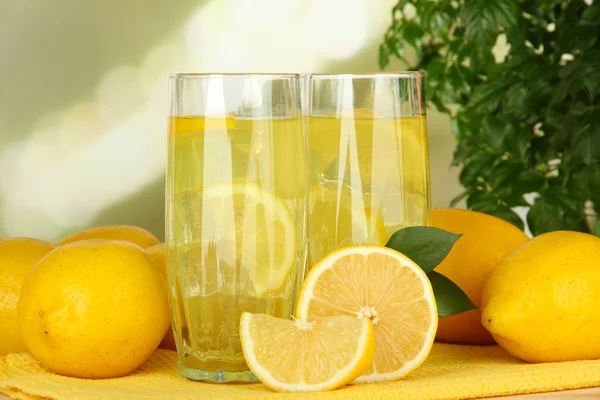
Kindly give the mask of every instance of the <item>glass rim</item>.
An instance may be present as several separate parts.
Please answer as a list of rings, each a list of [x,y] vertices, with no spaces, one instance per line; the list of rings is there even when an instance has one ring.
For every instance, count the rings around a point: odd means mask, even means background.
[[[389,78],[403,78],[424,77],[426,72],[420,71],[399,71],[395,72],[367,73],[310,73],[306,75],[317,78],[328,79],[338,79],[342,78],[361,79]]]
[[[189,73],[169,73],[169,79],[195,79],[218,78],[270,78],[289,79],[298,78],[302,75],[299,73],[288,73],[266,72],[224,72],[216,72],[196,73],[193,72]]]

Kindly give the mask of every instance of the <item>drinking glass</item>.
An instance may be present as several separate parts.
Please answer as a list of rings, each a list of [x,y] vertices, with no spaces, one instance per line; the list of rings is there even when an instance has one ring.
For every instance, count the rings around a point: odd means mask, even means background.
[[[430,189],[426,118],[423,75],[418,71],[405,73],[350,75],[311,74],[308,80],[309,100],[307,106],[309,173],[308,177],[309,219],[309,260],[313,265],[330,252],[344,246],[363,244],[384,245],[395,231],[403,227],[430,224]]]
[[[168,159],[166,186],[166,235],[168,279],[172,313],[172,325],[177,346],[180,373],[189,379],[222,382],[255,380],[244,359],[239,337],[239,320],[242,312],[265,313],[282,318],[290,318],[304,274],[306,251],[306,150],[300,108],[299,76],[295,75],[258,74],[176,74],[170,78],[170,111]]]

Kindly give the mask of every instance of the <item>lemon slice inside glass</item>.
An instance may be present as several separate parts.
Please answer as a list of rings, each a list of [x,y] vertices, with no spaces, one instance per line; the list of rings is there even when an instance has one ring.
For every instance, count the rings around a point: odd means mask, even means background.
[[[203,222],[218,221],[218,225],[211,230],[219,232],[220,240],[231,244],[230,251],[243,268],[247,271],[253,283],[256,297],[262,297],[281,290],[296,263],[296,240],[295,225],[291,214],[284,201],[279,197],[250,182],[234,182],[203,188],[203,200],[207,211],[213,216]]]

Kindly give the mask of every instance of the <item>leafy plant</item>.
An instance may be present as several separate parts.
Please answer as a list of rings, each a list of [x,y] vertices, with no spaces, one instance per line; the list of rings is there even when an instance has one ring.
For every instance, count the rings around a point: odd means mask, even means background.
[[[461,235],[451,233],[435,227],[417,226],[404,228],[397,231],[390,238],[386,246],[400,252],[408,257],[413,261],[427,274],[433,289],[439,317],[446,317],[476,308],[467,295],[452,281],[434,270],[448,254]]]
[[[400,0],[392,10],[393,20],[380,47],[379,64],[384,69],[392,56],[401,59],[412,69],[427,71],[426,96],[437,109],[451,115],[453,133],[458,140],[453,163],[461,167],[460,182],[466,190],[452,201],[453,205],[465,197],[469,208],[498,216],[523,229],[523,222],[512,209],[518,206],[530,207],[526,220],[533,234],[562,229],[600,233],[600,225],[589,227],[586,216],[600,211],[600,1],[588,0]],[[410,63],[406,55],[409,48],[416,56],[416,62]],[[505,56],[499,53],[504,42],[509,49]]]

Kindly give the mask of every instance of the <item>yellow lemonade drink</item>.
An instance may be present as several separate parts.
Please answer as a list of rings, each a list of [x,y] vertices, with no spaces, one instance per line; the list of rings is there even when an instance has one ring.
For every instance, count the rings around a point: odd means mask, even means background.
[[[282,318],[290,318],[304,274],[305,259],[306,197],[305,142],[300,118],[243,118],[231,117],[171,117],[169,129],[169,161],[167,175],[167,253],[173,326],[178,349],[181,373],[188,378],[223,382],[253,380],[243,356],[239,338],[239,321],[241,312],[265,313]]]
[[[313,265],[333,250],[350,245],[367,244],[385,245],[390,236],[398,229],[409,226],[429,224],[430,195],[429,190],[429,167],[426,122],[426,116],[394,117],[378,117],[359,109],[339,115],[309,116],[309,129],[309,259]]]

